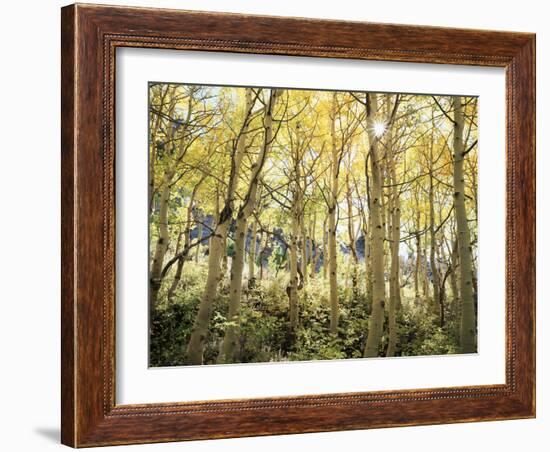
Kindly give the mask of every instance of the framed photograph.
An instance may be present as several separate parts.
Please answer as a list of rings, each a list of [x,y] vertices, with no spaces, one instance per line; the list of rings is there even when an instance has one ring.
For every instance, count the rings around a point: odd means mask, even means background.
[[[76,4],[62,8],[62,443],[78,447],[523,418],[535,417],[535,38],[534,34]]]

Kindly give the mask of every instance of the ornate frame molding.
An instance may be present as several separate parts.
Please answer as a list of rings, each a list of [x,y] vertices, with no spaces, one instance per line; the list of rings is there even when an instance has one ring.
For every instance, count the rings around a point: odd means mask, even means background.
[[[535,36],[530,34],[286,18],[85,5],[76,4],[62,9],[62,442],[73,447],[336,430],[534,417],[535,411]],[[115,404],[115,133],[115,68],[117,47],[141,47],[382,60],[395,61],[506,67],[507,142],[506,157],[506,384],[500,385],[304,396],[120,406]]]

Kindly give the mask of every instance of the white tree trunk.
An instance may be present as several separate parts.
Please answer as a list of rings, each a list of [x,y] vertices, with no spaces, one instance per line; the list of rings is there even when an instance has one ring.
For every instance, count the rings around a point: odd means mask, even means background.
[[[367,125],[369,137],[369,157],[371,173],[371,197],[370,220],[371,242],[371,259],[373,282],[373,298],[371,315],[369,321],[369,330],[364,353],[364,357],[378,357],[384,322],[385,292],[384,267],[384,231],[381,208],[382,198],[382,180],[378,150],[378,139],[374,133],[374,122],[378,112],[378,100],[376,94],[369,94],[370,111],[367,117]]]
[[[457,227],[458,251],[460,263],[460,294],[462,299],[460,341],[463,353],[475,353],[477,349],[476,340],[476,325],[473,290],[472,270],[471,242],[465,203],[465,189],[463,165],[465,148],[463,135],[464,125],[464,115],[461,96],[454,96],[453,101],[454,116],[453,143],[453,165],[454,203]]]

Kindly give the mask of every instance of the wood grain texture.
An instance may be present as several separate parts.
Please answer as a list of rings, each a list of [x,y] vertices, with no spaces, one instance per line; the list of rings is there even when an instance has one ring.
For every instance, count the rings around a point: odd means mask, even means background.
[[[534,417],[535,411],[535,38],[533,34],[240,15],[76,4],[62,9],[62,443],[76,447],[352,429]],[[115,124],[114,83],[116,48],[123,46],[272,54],[505,67],[506,73],[507,132],[506,293],[506,384],[502,385],[202,402],[116,406],[115,401],[114,321],[115,315]]]
[[[74,281],[73,277],[75,273],[74,264],[75,241],[74,236],[74,171],[73,164],[75,157],[75,96],[74,84],[75,80],[75,65],[74,52],[75,46],[74,31],[74,8],[62,9],[62,21],[61,38],[62,42],[61,61],[62,80],[61,89],[62,93],[61,106],[62,115],[61,146],[61,236],[62,256],[61,289],[62,313],[61,324],[61,388],[62,392],[61,409],[63,416],[61,439],[64,444],[75,444],[74,434],[76,388],[74,383],[75,371],[74,351],[75,339],[75,324],[74,320],[75,310]]]

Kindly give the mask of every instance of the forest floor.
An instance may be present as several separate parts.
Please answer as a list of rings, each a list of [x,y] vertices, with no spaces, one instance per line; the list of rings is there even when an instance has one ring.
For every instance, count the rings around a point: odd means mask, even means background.
[[[309,279],[299,294],[299,326],[293,331],[289,328],[287,287],[288,277],[285,272],[256,281],[254,287],[245,286],[241,302],[238,362],[243,363],[345,359],[362,358],[368,331],[370,304],[367,300],[364,273],[358,270],[355,288],[351,281],[345,286],[339,287],[340,312],[338,334],[329,334],[330,315],[329,294],[329,284],[320,273]],[[206,263],[193,263],[185,264],[181,281],[171,300],[167,300],[165,292],[160,294],[161,301],[151,317],[150,332],[150,365],[154,367],[185,365],[185,352],[204,287],[207,271]],[[424,309],[427,303],[418,302],[410,288],[404,287],[402,298],[402,307],[398,316],[398,339],[396,356],[439,355],[457,353],[458,349],[455,325],[451,322],[441,329],[437,324],[439,316]],[[215,363],[227,327],[232,324],[227,320],[227,308],[229,296],[229,285],[226,277],[221,283],[214,307],[204,357],[204,364]],[[388,339],[386,335],[382,338],[379,356],[384,356]]]

